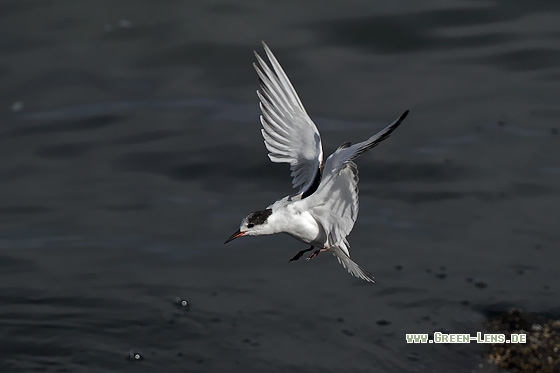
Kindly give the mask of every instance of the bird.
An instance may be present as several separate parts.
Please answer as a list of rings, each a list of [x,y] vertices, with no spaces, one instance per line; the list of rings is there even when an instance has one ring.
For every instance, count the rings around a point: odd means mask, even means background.
[[[243,236],[255,236],[285,233],[311,247],[296,253],[289,261],[299,260],[306,252],[312,251],[307,261],[324,252],[331,252],[351,275],[374,284],[374,277],[351,259],[347,237],[352,230],[357,217],[359,208],[358,189],[358,169],[354,160],[386,139],[398,127],[408,114],[408,109],[393,122],[377,133],[366,140],[355,144],[345,142],[324,161],[321,137],[316,125],[307,113],[291,82],[267,44],[263,40],[262,45],[271,66],[254,50],[256,61],[253,65],[259,78],[260,88],[257,92],[261,112],[260,119],[262,126],[261,131],[270,161],[277,163],[289,163],[293,186],[298,192],[278,200],[263,210],[250,213],[241,222],[239,229],[226,240],[224,244]]]

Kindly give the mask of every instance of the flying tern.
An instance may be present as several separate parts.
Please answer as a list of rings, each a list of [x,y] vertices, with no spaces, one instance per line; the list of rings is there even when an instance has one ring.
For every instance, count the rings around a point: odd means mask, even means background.
[[[368,282],[374,282],[374,277],[351,259],[347,237],[352,230],[358,214],[358,170],[354,160],[389,137],[392,132],[398,127],[408,114],[408,109],[395,121],[368,139],[353,145],[349,142],[344,143],[324,161],[320,134],[316,126],[306,111],[293,86],[269,47],[263,42],[264,49],[271,66],[255,51],[257,62],[253,64],[260,81],[260,89],[256,92],[260,101],[262,134],[271,162],[290,164],[293,187],[299,191],[295,194],[287,196],[268,206],[265,210],[252,212],[242,220],[239,229],[224,242],[226,243],[242,236],[254,236],[285,233],[304,243],[309,244],[309,248],[298,252],[289,261],[299,260],[305,252],[313,251],[306,259],[310,260],[322,252],[331,252],[349,273]]]

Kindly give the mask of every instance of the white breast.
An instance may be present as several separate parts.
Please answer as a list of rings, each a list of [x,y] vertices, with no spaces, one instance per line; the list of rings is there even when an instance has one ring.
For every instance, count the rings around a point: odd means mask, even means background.
[[[305,243],[322,248],[326,243],[326,235],[323,229],[308,211],[296,211],[291,204],[289,204],[277,209],[273,212],[268,221],[275,226],[276,233],[286,233],[298,240]]]

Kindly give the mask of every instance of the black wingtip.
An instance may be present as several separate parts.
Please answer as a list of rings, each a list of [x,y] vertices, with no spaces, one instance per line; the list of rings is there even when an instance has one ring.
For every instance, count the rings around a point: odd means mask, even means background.
[[[401,121],[405,119],[409,113],[409,112],[408,108],[403,114],[402,113],[399,119],[401,120]]]
[[[407,110],[392,123],[386,127],[373,137],[378,136],[374,141],[369,143],[362,147],[357,150],[354,159],[368,150],[376,146],[383,141],[387,139],[396,128],[399,127],[408,114],[410,110]],[[346,144],[343,144],[342,148]]]
[[[403,121],[407,116],[409,114],[409,110],[405,110],[397,120],[392,124],[391,128],[385,135],[388,137],[392,131],[398,127]],[[385,139],[386,137],[382,138]]]

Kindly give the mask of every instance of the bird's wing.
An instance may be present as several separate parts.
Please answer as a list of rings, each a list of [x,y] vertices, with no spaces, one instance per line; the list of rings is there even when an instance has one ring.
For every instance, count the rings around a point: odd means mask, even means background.
[[[262,132],[269,155],[271,161],[279,163],[283,162],[290,164],[293,188],[299,188],[299,193],[310,194],[309,190],[319,184],[323,159],[323,153],[320,135],[316,126],[308,115],[296,92],[282,68],[268,46],[263,42],[264,49],[273,69],[255,52],[258,64],[253,64],[260,79],[260,90],[256,92],[260,100]]]
[[[346,237],[352,229],[357,217],[358,211],[358,174],[357,167],[354,162],[349,161],[342,167],[337,178],[333,179],[329,182],[328,189],[320,187],[316,192],[301,202],[320,202],[319,204],[311,208],[310,211],[315,218],[327,233],[327,243],[329,249],[347,271],[354,276],[369,282],[374,282],[374,277],[368,272],[363,269],[350,258],[349,247]]]
[[[358,214],[358,170],[353,160],[388,137],[393,130],[401,123],[408,113],[406,110],[398,119],[372,137],[365,141],[352,145],[345,143],[332,154],[326,160],[320,185],[312,195],[300,202],[302,209],[309,210],[322,226],[327,234],[327,245],[332,246],[340,246],[349,257],[349,252],[344,250],[345,246],[341,244],[352,229]]]
[[[330,178],[336,178],[343,166],[347,163],[352,161],[367,151],[371,149],[389,137],[392,132],[398,127],[407,116],[409,111],[407,109],[400,117],[383,129],[365,141],[353,145],[349,142],[342,145],[332,154],[328,158],[325,165],[323,175],[323,179]]]
[[[327,235],[327,246],[341,246],[346,237],[352,230],[358,214],[358,172],[356,164],[350,161],[345,164],[335,177],[324,178],[316,192],[300,202],[307,205],[304,208],[310,212],[317,221],[323,228]],[[329,165],[328,159],[325,166]]]

